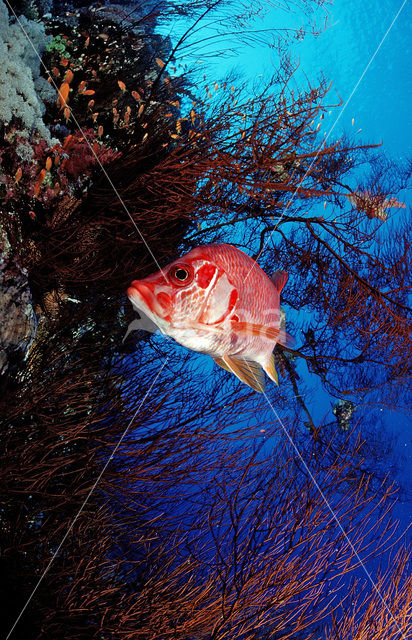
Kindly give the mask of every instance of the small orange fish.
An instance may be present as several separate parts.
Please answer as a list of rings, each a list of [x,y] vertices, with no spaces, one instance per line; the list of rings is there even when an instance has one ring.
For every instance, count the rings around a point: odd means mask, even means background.
[[[18,184],[22,176],[22,171],[21,167],[19,167],[16,172],[15,177],[15,184]]]
[[[120,80],[118,80],[118,85],[122,92],[126,91],[126,86],[124,82]]]
[[[51,169],[52,165],[52,160],[50,156],[48,156],[46,160],[45,167],[47,172],[48,171]]]
[[[60,87],[59,90],[58,96],[58,100],[60,103],[61,107],[65,107],[67,103],[67,101],[69,94],[70,89],[69,84],[68,82],[63,82]]]
[[[220,367],[235,374],[240,380],[259,392],[264,392],[264,371],[278,385],[278,380],[273,353],[276,343],[286,346],[293,345],[293,339],[280,328],[280,294],[288,278],[287,272],[279,271],[271,279],[264,273],[253,259],[233,246],[224,243],[197,247],[159,272],[144,279],[133,281],[126,294],[141,317],[130,324],[125,338],[131,330],[143,329],[152,332],[160,331],[190,349],[210,355]]]
[[[71,134],[69,134],[65,139],[62,146],[63,149],[66,149],[67,147],[71,142],[73,138],[73,135]]]
[[[66,82],[70,83],[73,79],[74,75],[71,69],[68,69],[65,74],[64,78]]]

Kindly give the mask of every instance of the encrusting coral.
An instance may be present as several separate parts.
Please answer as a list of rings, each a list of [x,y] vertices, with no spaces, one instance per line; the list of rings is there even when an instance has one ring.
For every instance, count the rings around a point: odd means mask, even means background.
[[[10,362],[19,361],[30,345],[35,336],[36,330],[36,317],[33,309],[31,295],[27,279],[27,271],[12,257],[11,248],[0,227],[0,359],[0,376],[5,374],[9,370]]]
[[[144,158],[147,139],[151,141],[149,154],[165,154],[175,143],[168,131],[171,116],[179,116],[177,93],[182,82],[162,70],[164,79],[154,91],[153,85],[171,48],[170,40],[155,33],[149,6],[130,13],[121,5],[76,8],[70,14],[57,3],[32,2],[14,5],[15,14],[0,0],[0,191],[1,287],[1,372],[8,376],[16,371],[10,367],[10,357],[22,366],[31,344],[36,344],[36,327],[47,333],[48,320],[55,322],[64,307],[70,306],[67,300],[85,297],[84,287],[95,286],[107,271],[110,259],[119,273],[120,285],[113,278],[113,290],[122,291],[129,277],[130,267],[124,259],[124,245],[129,243],[128,260],[135,262],[136,238],[127,230],[131,222],[125,212],[113,214],[109,201],[101,207],[93,192],[101,193],[102,166],[123,166],[119,160],[132,148],[142,148]],[[165,221],[164,227],[171,247],[170,225]],[[176,244],[181,239],[184,227],[178,225]],[[133,174],[146,173],[146,162]],[[133,216],[138,205],[136,200],[131,208]]]

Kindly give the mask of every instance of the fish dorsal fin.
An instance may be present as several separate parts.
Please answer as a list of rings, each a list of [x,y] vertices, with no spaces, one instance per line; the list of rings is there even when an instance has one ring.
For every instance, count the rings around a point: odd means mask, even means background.
[[[279,386],[278,375],[276,370],[275,365],[274,355],[272,353],[267,364],[262,366],[264,369],[266,373],[272,381],[274,381],[277,386]]]
[[[288,279],[288,273],[284,271],[276,271],[271,277],[271,279],[280,294]]]
[[[264,392],[265,386],[263,372],[260,364],[255,362],[242,359],[243,360],[230,356],[224,356],[221,358],[213,358],[216,363],[224,369],[231,372],[239,378],[244,383],[253,389],[258,392]]]

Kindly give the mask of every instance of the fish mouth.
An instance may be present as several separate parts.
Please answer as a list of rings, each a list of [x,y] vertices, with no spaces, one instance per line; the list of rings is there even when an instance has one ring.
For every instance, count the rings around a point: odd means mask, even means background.
[[[149,316],[160,318],[167,320],[170,318],[170,307],[172,303],[170,296],[162,291],[156,293],[154,292],[155,284],[138,281],[133,281],[127,291],[127,295],[135,308],[142,311]]]
[[[135,307],[139,310],[140,309],[145,312],[149,311],[152,313],[157,313],[158,310],[156,309],[157,305],[153,290],[147,285],[143,283],[135,280],[127,290],[127,295],[130,300]]]

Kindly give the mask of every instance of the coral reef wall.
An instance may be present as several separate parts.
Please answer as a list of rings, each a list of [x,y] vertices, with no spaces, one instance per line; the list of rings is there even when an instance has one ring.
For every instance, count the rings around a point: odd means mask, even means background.
[[[154,171],[175,142],[168,131],[171,114],[179,115],[179,92],[185,89],[185,81],[162,72],[162,60],[170,50],[170,42],[155,33],[156,15],[149,4],[133,6],[118,4],[93,7],[83,3],[28,3],[16,9],[18,20],[0,3],[0,370],[2,511],[0,529],[2,551],[0,589],[3,613],[2,628],[11,628],[56,545],[63,536],[92,485],[107,451],[107,444],[97,444],[110,415],[125,409],[118,375],[111,367],[112,358],[124,357],[130,348],[121,345],[131,311],[124,311],[124,290],[132,278],[146,275],[153,263],[142,236],[161,261],[176,253],[189,220],[165,215],[167,194],[159,189],[155,195],[162,208],[156,208],[150,186]],[[35,602],[14,632],[14,637],[90,637],[90,625],[100,628],[102,622],[80,611],[85,603],[69,598],[66,588],[87,555],[95,554],[101,521],[94,534],[89,528],[98,510],[108,526],[110,518],[93,498],[78,522],[87,523],[81,547],[56,561],[56,570],[43,583]],[[100,554],[109,564],[99,572],[102,590],[108,586],[111,547],[110,536],[104,538]],[[122,590],[113,584],[114,603],[118,605]],[[117,438],[124,427],[123,418],[113,430]]]

